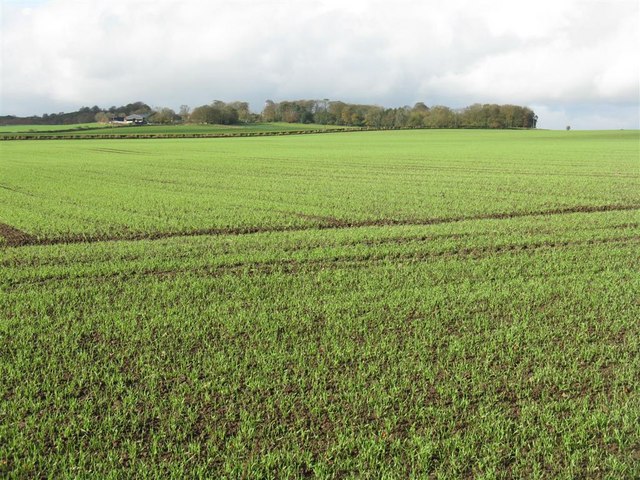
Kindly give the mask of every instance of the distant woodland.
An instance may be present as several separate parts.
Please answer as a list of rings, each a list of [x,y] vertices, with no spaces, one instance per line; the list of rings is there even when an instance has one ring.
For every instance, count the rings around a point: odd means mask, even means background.
[[[252,113],[247,102],[224,102],[216,100],[209,104],[192,108],[183,104],[178,111],[165,107],[153,108],[142,102],[136,102],[118,107],[114,106],[104,109],[97,106],[83,107],[75,112],[45,114],[41,116],[18,117],[14,116],[0,116],[0,125],[62,125],[97,122],[107,123],[116,118],[133,114],[143,115],[149,123],[164,124],[192,123],[197,124],[221,124],[226,125],[268,122],[306,123],[377,128],[486,128],[493,129],[516,128],[536,128],[538,116],[530,108],[516,105],[476,104],[458,110],[439,105],[431,106],[419,102],[412,106],[389,108],[376,105],[353,104],[325,99],[324,100],[266,101],[261,113]]]

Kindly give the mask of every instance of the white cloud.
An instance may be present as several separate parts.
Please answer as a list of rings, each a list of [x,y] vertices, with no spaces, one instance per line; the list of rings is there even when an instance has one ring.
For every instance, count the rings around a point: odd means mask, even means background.
[[[639,93],[639,8],[636,0],[609,1],[541,0],[526,3],[503,0],[394,1],[292,0],[135,0],[84,1],[80,0],[19,1],[2,0],[2,85],[0,113],[29,114],[95,104],[106,106],[140,100],[156,105],[202,104],[217,98],[225,100],[246,99],[258,110],[265,99],[328,98],[393,105],[411,104],[417,100],[459,107],[478,101],[535,105],[547,112],[613,105],[637,106]],[[610,123],[593,112],[593,128]],[[624,128],[638,127],[638,119],[626,116]],[[607,116],[616,112],[607,106]]]

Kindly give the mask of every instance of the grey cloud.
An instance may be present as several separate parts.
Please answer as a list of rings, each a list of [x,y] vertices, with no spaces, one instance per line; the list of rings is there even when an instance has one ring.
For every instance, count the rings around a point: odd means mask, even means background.
[[[184,102],[195,106],[214,100],[249,100],[255,110],[261,109],[264,99],[329,98],[396,106],[422,101],[459,107],[475,102],[515,103],[536,106],[549,117],[548,127],[562,128],[575,112],[593,122],[590,128],[617,126],[637,129],[638,83],[638,4],[634,1],[607,2],[570,0],[561,3],[545,0],[525,5],[504,0],[486,1],[452,0],[447,2],[403,0],[396,2],[365,1],[247,0],[226,1],[186,0],[83,2],[75,0],[51,0],[22,7],[18,1],[5,4],[2,28],[2,88],[0,113],[26,114],[75,109],[82,105],[112,105],[137,100],[175,108]],[[593,109],[589,116],[583,109]]]

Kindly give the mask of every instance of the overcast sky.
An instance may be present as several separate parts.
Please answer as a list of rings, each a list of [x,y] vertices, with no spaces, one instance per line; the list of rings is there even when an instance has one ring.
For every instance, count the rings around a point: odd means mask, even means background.
[[[266,99],[326,98],[388,106],[412,105],[418,101],[457,108],[476,103],[511,103],[530,106],[538,113],[540,128],[640,128],[640,9],[638,0],[385,0],[1,0],[1,83],[0,114],[26,115],[76,110],[82,105],[107,107],[141,100],[153,106],[201,105],[215,100],[249,100],[253,111],[260,111]]]

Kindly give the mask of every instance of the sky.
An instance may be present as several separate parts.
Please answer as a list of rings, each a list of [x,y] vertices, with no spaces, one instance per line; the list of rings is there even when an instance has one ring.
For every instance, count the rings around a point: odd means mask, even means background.
[[[253,111],[261,111],[265,100],[328,99],[395,107],[419,102],[458,108],[477,103],[507,103],[528,106],[539,115],[539,128],[608,129],[640,129],[640,2],[636,0],[385,0],[0,0],[0,115],[26,115],[78,110],[82,105],[107,107],[141,100],[154,107],[200,106],[217,99],[249,101]]]

